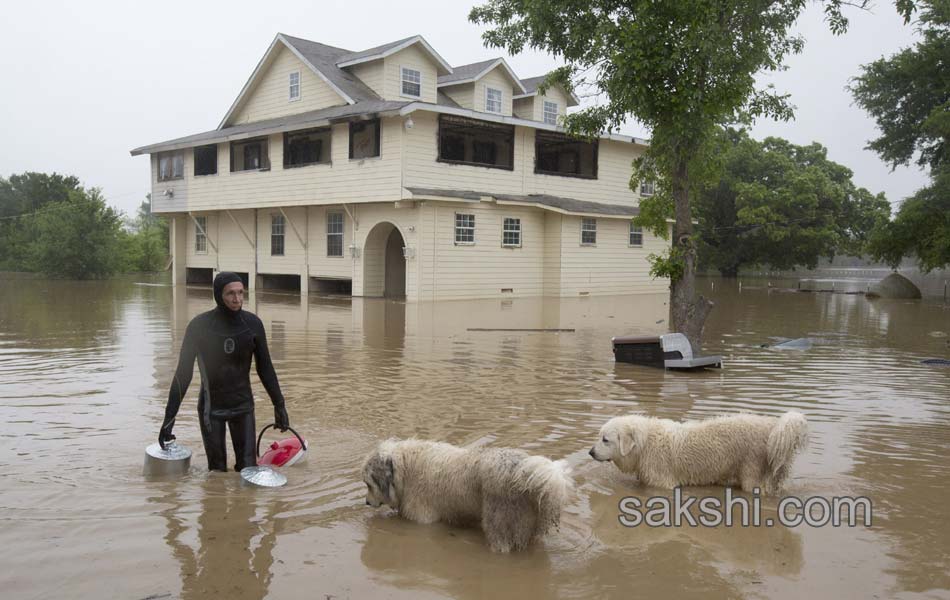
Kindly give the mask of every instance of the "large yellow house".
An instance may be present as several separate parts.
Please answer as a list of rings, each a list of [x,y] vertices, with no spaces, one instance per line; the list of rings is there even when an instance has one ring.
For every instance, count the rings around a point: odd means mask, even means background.
[[[131,150],[151,157],[153,211],[170,217],[174,283],[208,282],[219,269],[238,272],[254,287],[350,293],[355,296],[405,297],[409,301],[520,296],[584,296],[664,291],[669,281],[650,278],[647,255],[663,251],[669,244],[632,225],[640,196],[629,188],[632,160],[645,149],[644,140],[606,134],[591,143],[566,137],[557,120],[579,100],[554,86],[541,95],[537,88],[543,77],[520,79],[502,58],[452,68],[420,35],[357,52],[278,34],[216,129]]]

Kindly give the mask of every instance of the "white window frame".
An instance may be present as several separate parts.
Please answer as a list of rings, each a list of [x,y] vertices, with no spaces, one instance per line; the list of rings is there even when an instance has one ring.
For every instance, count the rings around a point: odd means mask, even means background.
[[[580,232],[581,230],[580,244],[583,246],[596,246],[597,230],[597,219],[590,217],[581,217],[581,225]],[[584,233],[593,233],[593,241],[584,241]]]
[[[294,71],[289,74],[288,79],[289,86],[288,87],[288,101],[293,102],[301,100],[300,71]],[[296,75],[296,83],[293,81]]]
[[[558,112],[559,108],[558,103],[547,100],[543,100],[543,110],[542,119],[545,124],[557,125],[559,113]],[[549,119],[549,116],[552,112],[548,107],[553,107],[553,117]]]
[[[455,245],[475,245],[475,219],[476,215],[473,213],[454,213],[454,235]],[[470,230],[471,234],[471,240],[460,240],[460,236],[459,234]],[[471,219],[470,225],[460,225],[460,217],[470,217]]]
[[[327,238],[327,256],[334,258],[342,258],[344,255],[344,242],[345,220],[344,213],[340,211],[328,211],[327,214],[326,228]],[[340,252],[339,254],[330,254],[330,239],[338,236]],[[331,231],[331,217],[339,217],[339,231]]]
[[[630,221],[629,230],[628,244],[630,247],[634,247],[643,248],[643,232],[642,227],[635,225],[633,221]],[[634,237],[635,235],[639,237],[639,242],[637,243],[634,242]]]
[[[651,180],[647,181],[642,181],[640,185],[640,195],[646,197],[653,196],[655,193],[655,182]]]
[[[195,254],[199,254],[203,255],[207,254],[208,241],[207,240],[207,216],[195,216],[195,244],[194,248]]]
[[[486,86],[485,91],[485,111],[496,114],[501,114],[503,111],[503,91],[499,89]],[[494,91],[498,96],[498,109],[493,111],[490,107],[492,101],[491,96]]]
[[[502,247],[509,248],[518,248],[522,247],[522,236],[521,219],[518,217],[502,217]],[[517,234],[517,243],[506,242],[506,234]],[[513,225],[513,227],[509,227],[509,225]]]
[[[404,66],[400,66],[400,95],[405,97],[416,98],[422,98],[422,75],[421,70]],[[416,84],[419,86],[419,91],[418,95],[414,95],[405,91],[405,83]],[[418,81],[412,81],[412,79],[406,79],[407,72],[416,74],[418,78]]]
[[[286,256],[286,220],[283,214],[271,214],[271,233],[270,244],[271,256]],[[279,236],[281,239],[281,253],[278,254],[274,252],[274,240],[275,236]],[[275,227],[279,225],[279,232],[275,232]]]

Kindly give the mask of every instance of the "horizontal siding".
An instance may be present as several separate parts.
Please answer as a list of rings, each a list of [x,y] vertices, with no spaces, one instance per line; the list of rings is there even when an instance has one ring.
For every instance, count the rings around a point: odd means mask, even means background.
[[[425,241],[418,256],[420,260],[422,300],[524,296],[535,296],[543,294],[544,211],[533,209],[439,203],[424,207]],[[457,212],[475,214],[475,245],[455,245],[455,216]],[[522,246],[518,248],[502,248],[502,224],[505,217],[521,218]],[[512,289],[511,294],[500,292],[504,288]]]
[[[307,239],[306,209],[301,207],[287,207],[283,209],[286,214],[283,256],[272,256],[272,217],[282,214],[276,209],[266,209],[258,210],[258,217],[257,221],[258,229],[257,237],[258,241],[258,273],[265,274],[300,274],[305,272],[306,258],[304,247],[291,225],[291,221],[303,239]]]
[[[353,66],[346,69],[381,97],[385,97],[385,88],[384,84],[385,76],[383,59]]]
[[[474,83],[474,110],[482,112],[487,112],[486,107],[487,92],[485,91],[490,87],[502,91],[502,114],[508,116],[512,116],[512,84],[510,80],[499,66]]]
[[[266,66],[258,83],[248,91],[241,105],[226,124],[232,125],[263,120],[290,114],[296,114],[328,107],[347,104],[345,100],[289,50],[281,45],[281,48],[272,59],[270,65]],[[300,72],[300,99],[293,101],[289,101],[289,75],[293,72]]]
[[[474,86],[471,84],[464,84],[454,86],[444,87],[440,90],[463,108],[474,110]]]
[[[312,277],[352,278],[355,267],[350,252],[349,247],[353,239],[353,222],[346,213],[342,206],[308,207],[307,212],[309,219],[309,272]],[[343,213],[343,257],[330,257],[327,253],[327,213]]]
[[[632,173],[632,162],[639,152],[629,143],[600,140],[598,152],[598,179],[592,179],[534,174],[535,153],[534,128],[515,127],[514,171],[465,165],[457,165],[438,162],[438,117],[430,113],[414,113],[413,118],[415,125],[406,135],[407,143],[405,173],[406,186],[445,189],[456,189],[515,194],[546,194],[603,203],[637,206],[640,197],[629,188],[629,179]]]
[[[225,212],[218,212],[212,216],[217,225],[219,244],[219,269],[223,271],[233,271],[249,273],[254,273],[255,248],[250,244],[255,243],[254,218],[254,210],[244,210],[242,211],[231,211],[231,217]],[[240,225],[240,229],[231,218],[233,217]],[[245,234],[250,238],[250,242],[245,238]]]
[[[647,232],[643,233],[644,243],[642,247],[630,247],[629,242],[629,221],[620,219],[597,219],[597,244],[593,246],[581,246],[580,217],[564,217],[562,225],[561,254],[561,296],[576,296],[583,292],[593,295],[608,295],[638,293],[659,293],[669,289],[669,279],[653,279],[649,273],[649,267],[648,254],[665,252],[670,243]]]
[[[269,154],[271,169],[267,171],[230,172],[230,144],[218,144],[218,174],[193,178],[193,152],[186,149],[185,162],[186,178],[177,184],[174,199],[162,197],[163,182],[153,182],[154,211],[161,212],[274,207],[292,205],[320,205],[393,200],[400,198],[400,153],[401,119],[383,119],[380,157],[357,160],[349,160],[349,131],[347,123],[332,126],[331,163],[284,169],[283,164],[283,134],[269,135]]]
[[[519,118],[531,120],[535,119],[534,112],[534,98],[532,97],[518,99],[513,101],[513,115]]]
[[[553,86],[543,95],[538,95],[534,96],[532,119],[543,122],[543,104],[544,100],[555,102],[558,104],[558,115],[562,116],[566,114],[568,97],[563,92],[560,87]]]
[[[384,92],[383,97],[388,100],[404,100],[408,99],[401,92],[401,66],[421,71],[421,96],[420,101],[435,104],[437,93],[437,69],[436,64],[427,52],[422,51],[417,43],[383,59],[384,67]]]

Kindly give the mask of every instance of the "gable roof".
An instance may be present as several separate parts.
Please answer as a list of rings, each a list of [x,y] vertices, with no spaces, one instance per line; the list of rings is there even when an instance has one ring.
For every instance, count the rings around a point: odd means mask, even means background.
[[[483,77],[496,68],[501,67],[512,81],[515,85],[515,92],[519,91],[525,94],[527,92],[521,80],[516,76],[514,72],[503,58],[497,58],[455,67],[453,74],[438,77],[438,87],[442,87],[467,83],[472,83]]]
[[[291,52],[348,104],[354,104],[361,101],[381,100],[376,93],[353,75],[337,67],[335,63],[339,56],[349,53],[350,51],[278,33],[217,128],[222,129],[236,112],[262,75],[266,66],[277,51],[284,47]]]
[[[546,79],[546,75],[522,79],[521,80],[522,85],[526,92],[520,96],[514,98],[536,96],[538,92],[538,86]],[[580,104],[579,98],[572,91],[568,98],[574,103],[569,103],[569,106],[575,106]]]
[[[453,72],[453,68],[419,35],[409,37],[358,52],[346,52],[336,58],[335,66],[342,68],[381,59],[415,44],[419,44],[434,60],[438,64],[437,74],[449,74]]]

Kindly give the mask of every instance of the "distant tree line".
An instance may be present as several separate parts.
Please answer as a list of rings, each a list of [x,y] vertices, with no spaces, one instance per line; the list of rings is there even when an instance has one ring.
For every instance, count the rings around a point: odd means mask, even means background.
[[[715,184],[704,187],[696,196],[696,209],[699,257],[702,266],[719,270],[723,276],[735,277],[743,266],[766,265],[778,269],[788,269],[800,266],[815,268],[821,258],[831,258],[839,254],[859,256],[868,253],[871,237],[889,222],[890,206],[883,194],[874,194],[853,184],[851,170],[828,159],[826,148],[817,143],[799,147],[781,138],[769,137],[762,141],[753,140],[744,130],[725,129],[719,132],[716,142],[717,150],[710,159],[719,162],[720,177]]]
[[[82,279],[101,278],[124,272],[158,271],[164,268],[168,255],[168,227],[164,220],[151,214],[149,201],[143,202],[134,218],[124,218],[122,213],[107,205],[100,189],[83,187],[75,176],[27,172],[7,178],[0,177],[0,270],[36,272],[55,277]]]

